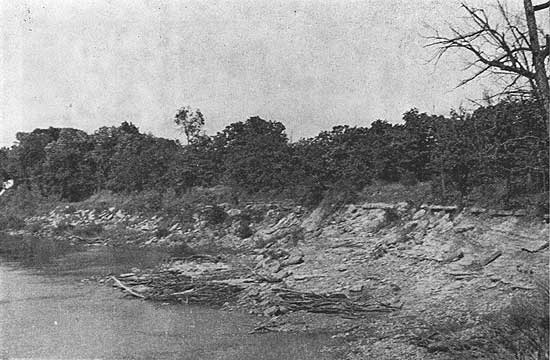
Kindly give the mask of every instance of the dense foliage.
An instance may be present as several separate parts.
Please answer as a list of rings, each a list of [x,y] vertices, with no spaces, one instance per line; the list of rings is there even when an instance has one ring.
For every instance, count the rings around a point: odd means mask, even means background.
[[[29,133],[17,133],[17,144],[9,148],[0,149],[0,178],[14,178],[17,186],[36,189],[45,195],[56,196],[69,201],[81,200],[100,190],[108,190],[119,193],[169,190],[181,195],[192,187],[225,185],[241,193],[271,192],[284,193],[304,200],[309,197],[318,198],[328,191],[358,190],[373,182],[399,182],[410,185],[431,180],[433,190],[441,199],[473,201],[486,195],[507,206],[514,206],[514,199],[528,195],[548,193],[548,140],[545,123],[539,106],[529,101],[519,102],[504,102],[494,106],[481,107],[471,113],[452,113],[450,117],[431,115],[413,109],[404,114],[402,122],[396,125],[378,119],[368,127],[335,126],[331,131],[323,131],[315,137],[290,143],[282,123],[253,117],[244,122],[233,123],[214,136],[201,135],[199,131],[204,121],[188,130],[188,145],[142,133],[133,124],[125,122],[118,127],[102,127],[90,135],[80,130],[64,128],[37,129]]]

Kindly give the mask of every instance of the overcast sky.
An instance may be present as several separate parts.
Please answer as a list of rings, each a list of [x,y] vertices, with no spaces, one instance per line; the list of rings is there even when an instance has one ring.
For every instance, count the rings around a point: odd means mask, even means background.
[[[178,137],[171,120],[178,108],[186,104],[205,113],[207,133],[213,134],[232,122],[241,121],[255,115],[284,123],[293,139],[310,136],[338,124],[367,125],[378,118],[397,123],[404,112],[414,107],[426,112],[447,113],[451,108],[469,104],[466,99],[480,97],[480,86],[453,89],[464,76],[459,62],[449,58],[438,65],[426,64],[434,52],[423,47],[427,41],[421,36],[432,34],[427,24],[441,28],[461,15],[458,2],[445,0],[277,1],[183,1],[131,0],[18,1],[2,0],[1,7],[2,38],[1,63],[0,145],[11,145],[17,131],[29,131],[37,127],[75,127],[91,132],[101,126],[131,121],[143,131],[166,137]]]

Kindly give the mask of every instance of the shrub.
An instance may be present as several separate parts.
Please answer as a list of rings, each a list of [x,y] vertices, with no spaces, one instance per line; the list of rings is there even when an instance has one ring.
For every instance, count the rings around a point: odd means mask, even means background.
[[[123,195],[115,194],[111,191],[107,190],[103,190],[89,197],[87,200],[83,201],[81,205],[86,208],[95,210],[96,212],[100,213],[112,207],[120,208],[126,199]]]
[[[121,206],[122,210],[132,214],[153,213],[157,212],[161,209],[162,205],[162,193],[158,191],[151,190],[149,191],[144,191],[132,194],[128,196]]]
[[[26,231],[32,233],[36,233],[40,231],[42,229],[43,225],[44,224],[36,223],[32,223],[26,226]]]
[[[246,219],[242,219],[237,222],[237,223],[235,227],[235,235],[242,239],[248,238],[253,235],[253,232],[251,228],[250,229],[249,221],[245,220]]]
[[[25,221],[20,217],[16,215],[12,214],[7,214],[3,215],[0,215],[0,230],[9,230],[7,229],[15,230],[19,230],[25,227]]]
[[[405,170],[401,175],[400,178],[400,183],[406,186],[413,186],[417,185],[419,181],[413,172]]]
[[[214,206],[210,206],[206,207],[202,214],[207,223],[211,225],[218,225],[223,223],[227,217],[227,213],[220,207],[216,205],[212,205]]]
[[[52,210],[60,203],[57,197],[48,197],[41,195],[40,191],[34,188],[30,189],[20,185],[19,187],[8,190],[0,199],[0,214],[4,214],[24,218]]]
[[[523,359],[530,360],[549,359],[549,326],[550,322],[549,313],[549,301],[550,297],[548,281],[544,280],[537,283],[537,293],[532,296],[525,295],[516,297],[512,300],[511,304],[500,313],[490,322],[487,332],[494,337],[496,346],[502,349],[505,354],[511,359]]]
[[[203,208],[201,215],[212,225],[224,223],[226,215],[224,210],[216,205],[227,200],[227,188],[218,187],[210,189],[198,187],[189,190],[187,193],[178,196],[173,189],[169,189],[162,194],[161,208],[162,212],[169,216],[178,220],[182,225],[191,227],[193,223],[193,216],[199,208]]]
[[[156,230],[155,235],[158,238],[163,238],[169,235],[170,233],[167,227],[165,226],[161,226]]]
[[[330,219],[339,211],[347,205],[357,202],[358,198],[358,193],[354,190],[350,188],[344,188],[340,189],[332,189],[328,191],[325,195],[323,199],[318,206],[323,210],[321,213],[322,221],[326,221]]]
[[[449,318],[424,324],[413,341],[418,346],[426,347],[429,352],[444,352],[452,354],[452,358],[461,359],[481,358],[495,360],[549,360],[549,295],[548,280],[538,282],[536,294],[515,296],[512,300],[510,305],[495,313],[482,317],[479,323],[475,324],[458,318]]]
[[[390,208],[392,209],[387,209],[385,212],[386,225],[389,225],[394,223],[401,219],[400,215],[398,213],[396,209]]]
[[[201,204],[205,205],[210,204],[215,204],[220,202],[220,197],[224,197],[223,196],[225,190],[216,188],[212,188],[212,189],[200,187],[196,187],[181,196],[182,200],[189,204],[195,204],[197,205]]]
[[[62,213],[67,214],[73,214],[76,210],[76,208],[72,205],[66,205],[66,206],[62,208]]]
[[[53,232],[56,235],[60,235],[64,233],[73,229],[75,227],[66,221],[61,221],[54,227]]]
[[[103,226],[100,224],[90,223],[92,224],[81,225],[75,226],[73,230],[74,235],[90,237],[99,235],[103,230]]]
[[[175,242],[175,243],[169,247],[169,252],[172,257],[184,257],[196,254],[196,251],[192,248],[186,243],[184,238],[179,239],[179,241],[177,237],[175,237],[171,240]]]
[[[266,211],[267,211],[266,207],[250,205],[249,204],[242,212],[239,216],[239,219],[248,223],[256,223],[260,222],[264,219]]]
[[[543,193],[534,195],[529,197],[530,201],[529,204],[530,212],[536,215],[541,217],[545,215],[550,214],[550,194],[548,191]]]
[[[308,208],[313,208],[319,205],[323,199],[324,187],[318,184],[316,185],[298,185],[290,187],[283,192],[286,198],[291,198],[296,199],[298,203]]]
[[[292,230],[288,236],[288,243],[293,246],[297,246],[299,242],[303,241],[305,239],[305,235],[304,230],[301,226],[297,226],[290,229]]]

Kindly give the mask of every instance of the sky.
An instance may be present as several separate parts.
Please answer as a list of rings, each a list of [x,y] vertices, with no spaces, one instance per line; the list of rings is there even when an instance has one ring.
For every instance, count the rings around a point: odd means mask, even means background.
[[[213,134],[230,124],[257,115],[265,119],[283,122],[291,139],[313,136],[338,124],[365,126],[378,119],[399,123],[403,113],[414,107],[429,113],[447,114],[451,108],[471,105],[467,98],[479,98],[484,86],[476,84],[456,89],[457,85],[465,75],[459,58],[448,57],[436,64],[429,61],[435,49],[425,49],[427,35],[464,15],[457,2],[445,0],[278,1],[274,0],[235,1],[79,0],[48,0],[18,1],[0,0],[0,16],[2,33],[1,60],[0,146],[12,145],[17,131],[30,131],[38,127],[73,127],[92,132],[101,126],[118,125],[125,120],[136,124],[141,131],[168,138],[182,138],[172,120],[179,107],[186,106],[200,109],[206,117],[206,133]]]

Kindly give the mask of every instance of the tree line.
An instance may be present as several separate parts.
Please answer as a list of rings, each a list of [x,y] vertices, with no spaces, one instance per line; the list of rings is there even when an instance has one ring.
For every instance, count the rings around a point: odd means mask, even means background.
[[[209,136],[200,132],[205,117],[184,107],[176,116],[176,124],[191,126],[185,132],[187,144],[142,133],[132,123],[124,122],[119,126],[101,127],[92,134],[70,128],[51,128],[17,133],[15,146],[0,149],[0,178],[15,180],[15,184],[69,201],[79,201],[99,191],[108,190],[118,193],[129,193],[149,190],[164,191],[171,189],[179,195],[195,187],[229,186],[237,193],[282,193],[304,202],[316,202],[329,191],[359,190],[372,183],[399,182],[410,186],[418,182],[431,182],[433,191],[441,198],[455,201],[497,194],[504,203],[529,195],[547,193],[549,180],[548,139],[543,108],[531,100],[501,102],[497,105],[480,107],[472,112],[452,112],[450,116],[432,115],[413,109],[405,113],[401,123],[393,124],[379,119],[366,127],[337,126],[314,137],[290,142],[282,123],[254,117],[231,124],[215,135]]]

